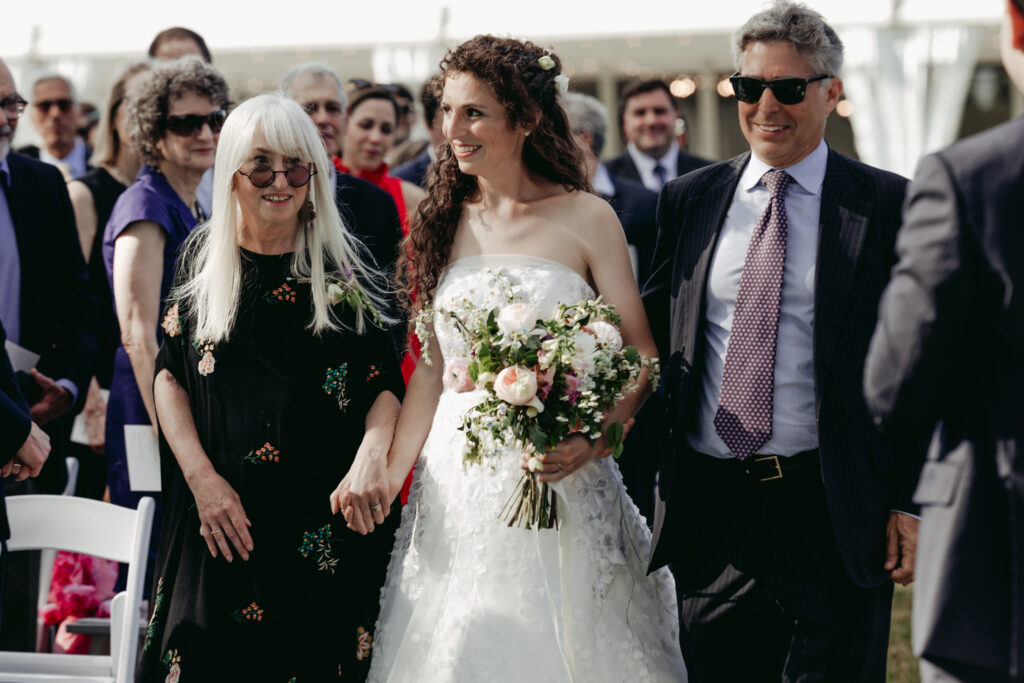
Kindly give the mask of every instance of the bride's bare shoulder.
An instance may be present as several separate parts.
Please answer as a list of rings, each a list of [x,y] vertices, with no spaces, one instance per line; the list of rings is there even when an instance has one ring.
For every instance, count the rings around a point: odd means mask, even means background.
[[[620,235],[622,231],[621,225],[616,214],[608,202],[594,194],[578,191],[566,193],[561,208],[564,219],[561,223],[568,229],[587,242],[603,242],[611,236]]]

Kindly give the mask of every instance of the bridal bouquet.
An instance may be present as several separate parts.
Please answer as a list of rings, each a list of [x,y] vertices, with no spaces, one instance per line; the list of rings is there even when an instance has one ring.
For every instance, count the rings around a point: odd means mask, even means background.
[[[599,299],[559,305],[551,318],[541,318],[539,312],[527,304],[515,301],[512,288],[498,273],[495,282],[507,284],[508,303],[484,311],[467,303],[461,310],[423,310],[414,321],[417,336],[426,351],[426,322],[435,312],[457,328],[466,342],[468,357],[450,359],[444,369],[444,385],[457,392],[485,390],[486,396],[464,416],[459,428],[467,435],[463,461],[474,464],[488,463],[510,448],[528,455],[528,468],[502,513],[508,524],[541,529],[558,527],[556,500],[548,485],[536,480],[543,463],[539,455],[552,449],[570,435],[581,434],[594,442],[601,434],[604,412],[621,400],[625,392],[635,390],[640,372],[647,367],[653,385],[657,384],[658,360],[643,358],[633,346],[623,347],[614,307]],[[617,458],[622,452],[623,425],[614,422],[605,432],[605,442]],[[432,362],[424,352],[425,362]]]

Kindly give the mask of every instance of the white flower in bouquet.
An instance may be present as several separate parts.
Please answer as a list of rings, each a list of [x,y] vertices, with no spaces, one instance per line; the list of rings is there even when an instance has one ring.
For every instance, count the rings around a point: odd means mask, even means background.
[[[595,355],[597,351],[597,341],[594,336],[582,330],[574,334],[573,341],[574,350],[571,357],[568,361],[571,366],[578,372],[585,372],[593,363]]]
[[[512,405],[530,406],[540,412],[544,409],[543,404],[537,396],[538,385],[536,375],[531,369],[520,366],[511,366],[503,369],[494,380],[494,391],[499,399]]]
[[[534,307],[521,303],[514,303],[503,306],[496,319],[499,330],[506,335],[517,333],[528,333],[533,329],[538,318]]]
[[[622,347],[622,338],[617,328],[612,324],[602,321],[594,321],[583,329],[590,333],[596,340],[599,345],[606,347],[613,351],[619,351]]]
[[[493,384],[496,379],[495,373],[487,372],[483,372],[478,375],[476,383],[476,387],[480,389],[486,389],[488,385]]]
[[[468,392],[476,387],[470,376],[468,368],[468,361],[464,358],[455,358],[447,363],[443,375],[443,386],[457,393]]]

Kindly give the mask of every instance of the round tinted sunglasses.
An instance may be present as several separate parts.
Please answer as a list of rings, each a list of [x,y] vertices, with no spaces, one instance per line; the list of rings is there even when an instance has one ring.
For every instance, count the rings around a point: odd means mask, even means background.
[[[759,101],[765,88],[770,88],[776,100],[780,103],[786,105],[798,104],[804,100],[807,87],[810,83],[830,78],[829,74],[821,74],[808,78],[780,78],[769,81],[754,77],[739,76],[738,72],[729,77],[736,99],[746,103],[755,103]]]
[[[239,170],[238,173],[248,178],[252,185],[258,188],[266,188],[273,184],[278,173],[283,174],[288,185],[294,188],[299,188],[308,184],[317,170],[296,164],[284,170],[275,170],[271,165],[262,164],[254,167],[247,173]]]
[[[195,135],[201,131],[204,125],[209,125],[212,133],[219,133],[224,124],[227,114],[222,108],[207,115],[187,114],[188,115],[167,116],[165,123],[166,130],[177,135],[184,137]]]

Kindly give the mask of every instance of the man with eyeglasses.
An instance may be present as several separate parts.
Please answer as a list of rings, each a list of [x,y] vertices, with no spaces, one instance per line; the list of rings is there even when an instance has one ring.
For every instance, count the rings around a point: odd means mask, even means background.
[[[896,450],[876,429],[861,393],[863,367],[881,293],[889,278],[907,180],[841,156],[824,143],[825,123],[841,95],[842,41],[816,11],[782,0],[747,20],[734,39],[739,124],[751,151],[667,183],[658,208],[659,239],[644,299],[665,369],[662,384],[666,404],[652,567],[672,565],[680,608],[681,644],[692,683],[732,681],[884,682],[893,584],[912,581],[917,525],[911,495],[922,449]]]
[[[914,495],[922,507],[921,535],[912,629],[914,653],[921,657],[921,679],[926,683],[1004,683],[1024,681],[1024,404],[1022,399],[1024,330],[1019,286],[1024,278],[1021,207],[1024,187],[1024,117],[1020,116],[923,158],[908,191],[897,247],[899,261],[881,302],[878,322],[865,367],[865,392],[869,406],[886,432],[901,440],[932,437],[930,451]],[[1003,0],[1004,20],[1001,35],[1002,62],[1013,84],[1024,93],[1024,0]]]
[[[65,486],[64,458],[70,433],[71,416],[84,401],[97,358],[96,305],[92,296],[64,178],[54,166],[10,152],[10,142],[26,105],[6,64],[0,59],[0,319],[9,342],[40,356],[32,371],[16,373],[20,391],[28,402],[30,419],[48,434],[52,451],[37,480],[8,485],[7,494],[32,492],[59,493]],[[35,577],[32,563],[16,561],[12,556],[5,607],[6,617],[0,635],[0,649],[32,649],[35,626]]]
[[[42,147],[31,145],[20,148],[18,152],[58,167],[66,180],[76,179],[92,167],[87,164],[92,151],[77,133],[76,118],[78,105],[74,87],[70,80],[60,74],[51,74],[38,78],[32,88],[32,100],[29,110],[31,120],[42,140]]]

